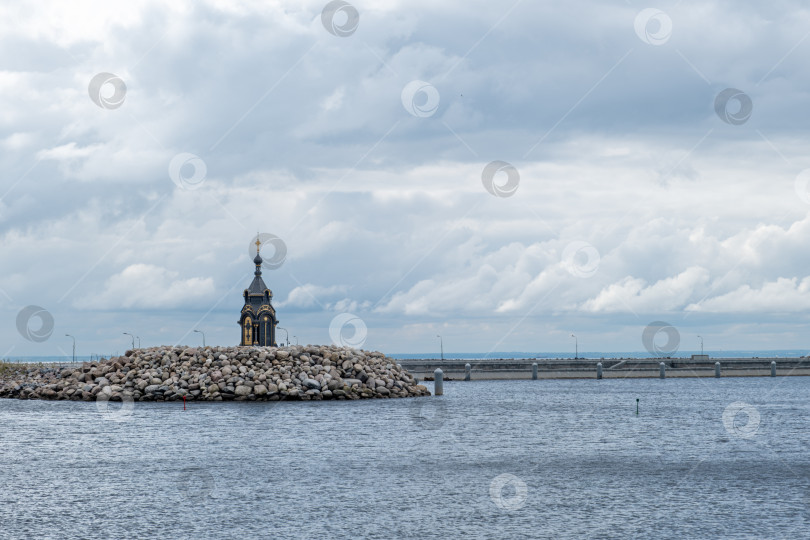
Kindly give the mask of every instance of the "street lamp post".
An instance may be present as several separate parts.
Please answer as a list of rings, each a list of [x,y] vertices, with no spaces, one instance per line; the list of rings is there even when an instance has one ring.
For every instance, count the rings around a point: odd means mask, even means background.
[[[288,332],[285,328],[279,327],[275,327],[279,330],[283,330],[285,333],[285,341],[287,346],[289,346],[289,336]]]
[[[296,341],[296,345],[300,344],[298,343],[298,339],[297,336],[293,336],[293,337]]]
[[[205,336],[204,332],[195,329],[193,332],[198,333],[199,333],[202,335],[202,339],[203,347],[205,347]]]
[[[575,339],[575,358],[573,359],[578,359],[578,340],[576,335],[572,333],[571,336],[572,337]]]
[[[441,358],[442,362],[444,360],[443,355],[443,339],[441,335],[437,335],[437,336],[440,340],[440,346]]]
[[[140,337],[138,336],[136,336],[136,337],[138,344],[138,349],[142,348],[141,347]]]
[[[131,337],[132,341],[132,348],[134,351],[135,347],[135,344],[134,335],[130,333],[126,332],[123,332],[124,335],[128,335]]]
[[[703,356],[704,352],[703,340],[702,336],[698,335],[697,337],[700,339],[701,345],[701,356]]]
[[[75,355],[76,347],[76,342],[75,337],[69,334],[65,334],[66,337],[71,337],[73,341],[72,354],[72,360],[75,364],[76,359]]]

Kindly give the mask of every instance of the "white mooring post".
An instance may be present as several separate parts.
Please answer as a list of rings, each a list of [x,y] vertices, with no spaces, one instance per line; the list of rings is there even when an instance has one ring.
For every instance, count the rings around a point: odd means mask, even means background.
[[[599,362],[598,364],[597,362],[596,369],[597,379],[602,379],[603,370],[603,366],[601,362]]]
[[[471,364],[467,363],[465,365],[465,381],[470,381],[471,375]]]
[[[659,367],[659,376],[661,379],[665,379],[666,375],[666,366],[664,362],[660,362]]]
[[[438,367],[434,372],[434,395],[439,396],[443,395],[443,371]]]
[[[776,363],[777,362],[773,361],[771,363],[771,372],[770,376],[773,377],[777,376],[776,375]]]
[[[719,361],[717,362],[715,362],[715,377],[718,378],[721,376],[721,365]]]
[[[537,363],[533,363],[532,366],[532,380],[537,380],[538,376],[538,365]]]

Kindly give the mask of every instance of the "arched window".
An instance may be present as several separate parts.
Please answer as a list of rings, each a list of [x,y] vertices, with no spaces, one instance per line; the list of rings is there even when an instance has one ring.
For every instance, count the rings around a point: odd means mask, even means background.
[[[253,331],[252,333],[253,327],[251,317],[247,317],[244,322],[244,341],[243,339],[245,345],[251,345],[253,340],[252,335],[253,337]]]

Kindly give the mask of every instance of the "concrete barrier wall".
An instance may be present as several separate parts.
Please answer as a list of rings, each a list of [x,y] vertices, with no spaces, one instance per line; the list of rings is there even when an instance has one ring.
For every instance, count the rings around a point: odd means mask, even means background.
[[[402,366],[421,378],[430,377],[436,368],[441,368],[447,380],[456,380],[465,376],[465,364],[471,365],[471,379],[532,379],[533,364],[537,364],[538,378],[596,378],[597,363],[601,363],[603,367],[603,378],[658,377],[661,362],[665,363],[667,377],[715,377],[715,362],[720,362],[723,376],[769,376],[771,372],[771,362],[776,362],[777,375],[810,375],[810,357],[794,358],[716,358],[702,359],[680,358],[631,358],[574,360],[570,359],[529,359],[441,360],[426,359],[412,360],[399,360]]]

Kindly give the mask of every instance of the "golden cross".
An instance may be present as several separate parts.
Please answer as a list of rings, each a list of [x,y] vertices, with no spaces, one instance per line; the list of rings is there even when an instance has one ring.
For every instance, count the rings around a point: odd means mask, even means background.
[[[257,247],[257,253],[258,255],[259,251],[261,243],[259,238],[257,235],[257,239],[255,243]]]

